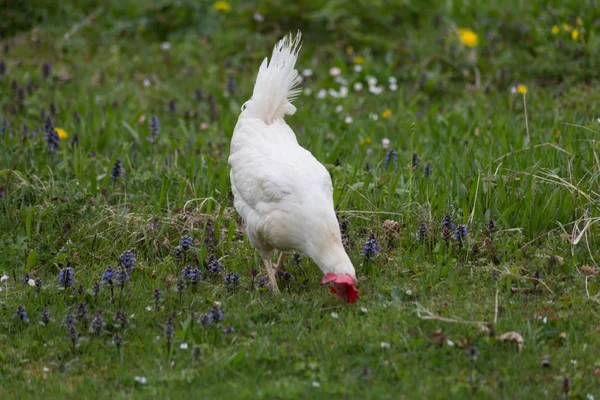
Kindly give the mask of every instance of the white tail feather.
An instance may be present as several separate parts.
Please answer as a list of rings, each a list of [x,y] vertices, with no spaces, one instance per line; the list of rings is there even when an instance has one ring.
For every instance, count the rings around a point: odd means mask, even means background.
[[[298,88],[300,81],[295,65],[301,45],[301,34],[299,30],[294,39],[291,33],[278,42],[274,47],[270,62],[265,58],[259,69],[252,97],[242,107],[241,117],[259,118],[268,124],[288,114],[293,115],[297,108],[290,103],[301,93],[301,88]]]

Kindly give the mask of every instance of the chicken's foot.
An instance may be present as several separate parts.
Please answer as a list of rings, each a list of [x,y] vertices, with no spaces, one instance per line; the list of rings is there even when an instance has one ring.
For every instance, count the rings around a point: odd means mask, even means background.
[[[286,253],[285,252],[281,252],[277,263],[274,268],[275,272],[276,273],[280,271],[283,266],[284,261],[286,257]]]
[[[280,294],[280,291],[277,284],[275,272],[272,260],[269,258],[264,258],[264,262],[269,281],[269,285],[271,289],[274,294]]]

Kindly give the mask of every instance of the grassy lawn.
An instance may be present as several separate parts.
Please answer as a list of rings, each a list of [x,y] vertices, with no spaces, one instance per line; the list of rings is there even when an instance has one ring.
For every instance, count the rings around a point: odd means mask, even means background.
[[[596,1],[355,1],[162,2],[152,5],[133,0],[97,5],[87,1],[68,3],[43,1],[0,6],[5,21],[0,22],[0,359],[0,398],[383,398],[600,399],[600,286],[599,249],[600,15]],[[228,163],[229,141],[242,104],[250,97],[258,67],[281,36],[301,28],[305,41],[296,67],[304,75],[303,93],[295,102],[297,113],[286,118],[299,140],[332,174],[335,201],[348,252],[356,268],[361,299],[353,305],[344,304],[320,284],[322,274],[313,262],[301,253],[287,258],[280,280],[281,297],[266,290],[260,257],[251,249],[231,200]],[[365,256],[364,243],[375,235],[379,251]],[[63,137],[46,136],[51,123]]]

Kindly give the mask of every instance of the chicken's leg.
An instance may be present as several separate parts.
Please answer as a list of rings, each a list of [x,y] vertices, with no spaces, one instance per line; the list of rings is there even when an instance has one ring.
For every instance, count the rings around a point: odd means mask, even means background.
[[[265,257],[264,260],[266,270],[269,280],[269,285],[271,289],[274,294],[280,294],[280,291],[278,287],[275,274],[275,270],[273,268],[273,263],[270,257]]]
[[[277,263],[274,268],[276,274],[283,266],[284,259],[285,261],[286,254],[285,252],[281,252]]]

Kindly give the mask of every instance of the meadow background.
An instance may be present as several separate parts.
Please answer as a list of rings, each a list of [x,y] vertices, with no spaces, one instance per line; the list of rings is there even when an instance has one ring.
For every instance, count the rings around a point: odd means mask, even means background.
[[[600,9],[597,1],[400,1],[152,1],[3,1],[0,5],[0,392],[2,398],[399,398],[545,398],[600,399],[598,199],[600,166],[597,137],[600,133]],[[311,261],[300,254],[289,257],[279,277],[283,295],[274,297],[265,287],[259,258],[249,246],[231,200],[227,161],[229,141],[241,106],[250,96],[259,64],[284,33],[302,31],[305,41],[297,65],[303,76],[303,94],[294,102],[299,111],[286,119],[300,140],[331,172],[344,243],[357,269],[360,301],[346,306],[320,285],[321,273]]]

